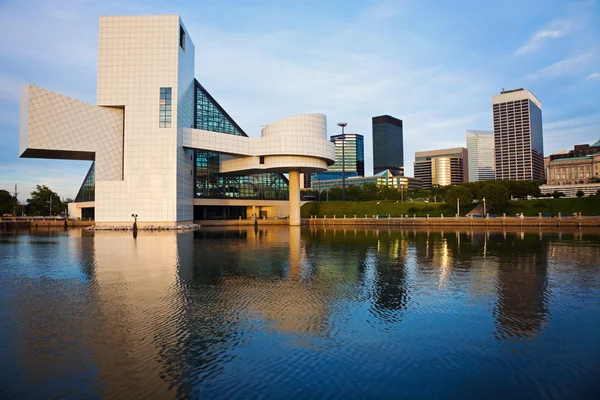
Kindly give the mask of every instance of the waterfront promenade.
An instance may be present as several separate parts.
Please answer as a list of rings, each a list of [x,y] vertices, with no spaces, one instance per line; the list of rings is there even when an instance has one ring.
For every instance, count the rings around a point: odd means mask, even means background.
[[[336,216],[319,218],[314,216],[304,220],[310,225],[318,226],[339,225],[358,225],[381,226],[470,226],[483,227],[526,226],[531,227],[535,226],[540,227],[595,227],[600,228],[600,216],[582,216],[579,214],[575,216],[545,217],[541,216],[535,217],[513,217],[505,216],[481,218],[461,217],[454,216],[450,217],[441,216],[439,217],[420,217],[412,216],[394,217],[368,216],[362,217],[354,216],[346,216],[341,218]]]

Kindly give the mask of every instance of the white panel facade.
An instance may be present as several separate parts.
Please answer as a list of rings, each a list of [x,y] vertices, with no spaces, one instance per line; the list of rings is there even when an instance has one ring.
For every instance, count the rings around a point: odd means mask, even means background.
[[[181,25],[178,15],[163,16],[101,17],[100,25],[97,105],[125,107],[124,154],[124,184],[107,184],[96,181],[96,220],[100,222],[123,221],[131,220],[131,214],[137,214],[139,222],[162,222],[192,220],[192,207],[190,198],[187,212],[181,212],[178,218],[178,196],[185,186],[180,169],[184,168],[184,150],[178,147],[178,112],[186,107],[191,111],[182,114],[185,123],[190,122],[193,114],[193,102],[189,94],[179,92],[193,84],[193,67],[194,47],[186,33],[186,47],[184,55],[179,42]],[[160,88],[171,88],[171,127],[159,127]],[[182,60],[184,75],[180,85],[180,56]],[[189,103],[180,105],[180,99]]]
[[[27,106],[22,108],[23,115],[20,130],[20,153],[22,157],[49,158],[67,158],[71,159],[96,160],[96,178],[103,180],[122,180],[123,116],[123,109],[108,107],[96,107],[81,101],[31,85],[23,85],[21,95],[22,103]]]

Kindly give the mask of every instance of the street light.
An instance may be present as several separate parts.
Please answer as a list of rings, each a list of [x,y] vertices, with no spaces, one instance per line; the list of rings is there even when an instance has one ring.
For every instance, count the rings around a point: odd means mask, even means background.
[[[427,213],[428,209],[428,205],[429,199],[426,199],[425,201],[426,205],[425,210]]]
[[[379,217],[379,209],[380,201],[377,201],[377,217]]]
[[[137,219],[138,215],[137,214],[133,214],[131,215],[134,219],[133,229],[134,233],[137,233]]]
[[[457,198],[457,214],[460,215],[460,200],[461,199]]]
[[[342,129],[342,192],[342,201],[345,201],[345,136],[344,129],[346,125],[347,127],[347,122],[339,122],[338,124]]]
[[[483,197],[483,203],[484,215],[483,213],[485,219],[486,215],[486,206],[485,197]]]

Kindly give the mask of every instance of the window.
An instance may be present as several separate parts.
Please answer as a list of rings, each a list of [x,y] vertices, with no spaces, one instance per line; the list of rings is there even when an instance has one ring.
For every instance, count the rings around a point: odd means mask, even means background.
[[[185,31],[181,25],[180,27],[179,40],[179,44],[183,51],[185,51]]]
[[[172,88],[160,88],[159,116],[159,127],[164,128],[171,128],[171,112],[172,92]]]
[[[261,165],[264,164],[265,159],[264,156],[260,156],[259,161],[259,162]]]

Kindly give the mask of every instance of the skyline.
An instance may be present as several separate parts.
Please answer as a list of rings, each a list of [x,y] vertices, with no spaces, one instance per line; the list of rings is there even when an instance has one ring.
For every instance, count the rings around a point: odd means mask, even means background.
[[[251,137],[258,137],[263,124],[300,113],[317,112],[328,115],[328,136],[340,134],[337,122],[348,121],[347,131],[365,136],[365,175],[373,171],[371,117],[387,113],[404,121],[405,175],[413,176],[414,152],[436,148],[465,147],[465,130],[492,129],[492,95],[521,86],[532,91],[543,103],[544,155],[579,144],[596,142],[600,137],[600,27],[600,1],[561,1],[494,4],[451,7],[414,2],[330,2],[324,6],[312,1],[292,5],[266,1],[240,6],[234,1],[196,5],[194,9],[182,2],[151,1],[143,4],[133,1],[109,1],[98,5],[85,1],[44,2],[8,0],[0,4],[0,129],[3,144],[0,148],[0,189],[11,190],[17,182],[21,200],[26,199],[37,184],[45,184],[65,198],[75,197],[91,162],[18,159],[19,92],[21,84],[31,83],[95,105],[96,91],[98,17],[104,15],[180,14],[196,44],[196,77]],[[500,29],[487,29],[495,22],[504,24]],[[512,12],[510,4],[520,8],[519,16]]]

